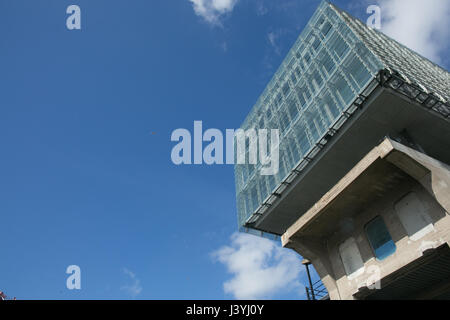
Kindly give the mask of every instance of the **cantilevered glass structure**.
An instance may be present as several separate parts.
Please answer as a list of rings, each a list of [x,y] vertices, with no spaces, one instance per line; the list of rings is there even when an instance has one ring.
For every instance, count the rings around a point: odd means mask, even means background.
[[[309,166],[352,115],[363,105],[374,90],[381,85],[387,85],[434,110],[446,118],[450,110],[448,106],[450,81],[448,72],[381,33],[371,28],[324,0],[318,8],[241,126],[242,129],[280,129],[280,161],[278,175],[266,176],[260,174],[260,165],[235,165],[235,174],[239,228],[248,232],[279,234],[294,220],[280,216],[280,226],[258,228],[258,219],[270,213],[271,208],[297,179],[302,179],[302,172]]]

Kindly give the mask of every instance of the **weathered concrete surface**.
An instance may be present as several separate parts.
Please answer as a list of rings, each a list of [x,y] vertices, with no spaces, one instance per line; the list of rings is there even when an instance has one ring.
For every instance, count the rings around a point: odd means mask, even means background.
[[[369,286],[378,279],[386,279],[395,272],[419,259],[426,252],[450,242],[450,173],[449,166],[424,154],[386,138],[382,143],[369,152],[364,158],[287,230],[282,237],[283,246],[291,248],[312,262],[329,292],[331,299],[354,299],[359,290]],[[382,217],[396,246],[395,253],[381,261],[376,259],[364,230],[365,225],[376,216]],[[406,219],[399,214],[399,203],[408,196],[417,200],[431,223],[413,235],[409,234],[400,218]],[[363,264],[360,274],[347,275],[339,252],[339,245],[351,238],[355,238]]]

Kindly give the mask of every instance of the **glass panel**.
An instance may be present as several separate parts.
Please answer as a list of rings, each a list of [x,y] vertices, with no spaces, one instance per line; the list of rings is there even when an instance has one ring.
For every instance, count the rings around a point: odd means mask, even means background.
[[[355,95],[351,89],[351,88],[345,79],[342,75],[339,75],[336,82],[336,92],[342,99],[345,105],[349,105],[355,97]]]
[[[287,103],[288,107],[289,115],[290,113],[291,120],[295,120],[297,117],[299,113],[299,110],[298,110],[296,101],[294,99],[290,99]]]
[[[317,52],[321,44],[320,39],[316,37],[315,38],[315,39],[312,45],[315,51]]]
[[[285,96],[289,96],[288,95],[290,92],[290,87],[288,81],[283,87],[283,93]]]
[[[328,117],[329,117],[334,120],[335,119],[339,116],[340,112],[340,111],[336,105],[330,94],[331,93],[326,92],[323,99],[325,112],[328,113]]]
[[[254,186],[251,190],[252,209],[252,212],[254,212],[257,208],[259,204],[258,193],[257,186]]]
[[[296,133],[300,148],[303,155],[307,155],[305,154],[310,150],[311,146],[311,145],[306,132],[306,128],[303,126],[299,126],[297,127],[297,131]]]
[[[314,70],[313,76],[314,82],[316,86],[317,90],[320,90],[323,84],[323,80],[321,76],[317,70],[315,72]]]
[[[288,141],[292,154],[292,158],[295,166],[300,160],[301,158],[301,153],[299,149],[299,147],[294,137],[292,135],[289,139],[289,143]]]
[[[323,26],[321,29],[322,34],[326,37],[329,33],[332,28],[332,25],[327,21]]]
[[[264,199],[266,198],[268,193],[265,179],[260,179],[259,188],[261,194],[261,198]]]
[[[337,35],[336,34],[337,39],[335,44],[334,51],[339,59],[340,58],[341,58],[348,52],[349,48],[347,44],[342,38],[341,36]]]
[[[287,114],[285,110],[279,112],[280,120],[280,134],[282,134],[288,129],[289,125],[289,119]]]
[[[364,88],[369,80],[371,80],[371,76],[370,72],[366,69],[362,62],[356,57],[353,57],[347,69],[349,74],[350,74],[358,87],[360,89]]]
[[[311,149],[348,106],[352,103],[366,82],[369,83],[382,65],[371,51],[367,49],[367,45],[346,26],[345,19],[331,8],[328,2],[323,1],[311,21],[300,35],[293,47],[240,128],[268,128],[279,129],[283,135],[280,139],[280,173],[275,176],[260,176],[260,165],[235,165],[235,171],[237,191],[239,221],[246,221],[269,193],[279,186],[282,178],[294,168]],[[358,57],[365,57],[363,61]],[[346,70],[344,74],[339,70]]]
[[[396,246],[392,239],[382,218],[379,216],[367,224],[365,228],[368,239],[377,259],[382,260],[393,254],[396,250]]]
[[[297,82],[297,78],[294,72],[293,74],[292,72],[291,79],[294,84]]]
[[[322,50],[319,57],[320,61],[320,65],[322,65],[323,69],[326,71],[327,75],[331,75],[333,71],[334,71],[336,66],[330,55],[324,50]]]

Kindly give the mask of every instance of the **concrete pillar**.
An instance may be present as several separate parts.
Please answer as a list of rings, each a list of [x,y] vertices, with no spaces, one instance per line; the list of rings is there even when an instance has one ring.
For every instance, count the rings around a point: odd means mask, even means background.
[[[304,258],[310,260],[321,279],[329,294],[331,300],[339,300],[341,299],[334,274],[329,259],[328,251],[324,245],[322,244],[320,239],[308,239],[304,238],[300,239],[298,237],[289,239],[287,243],[283,243],[283,247],[289,248],[295,251]]]

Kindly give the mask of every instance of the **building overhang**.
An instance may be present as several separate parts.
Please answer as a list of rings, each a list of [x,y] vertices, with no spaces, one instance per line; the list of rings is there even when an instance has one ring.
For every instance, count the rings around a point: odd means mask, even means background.
[[[277,192],[275,199],[269,205],[265,205],[263,213],[257,215],[257,219],[252,220],[246,227],[274,234],[281,235],[310,208],[365,156],[369,151],[377,145],[387,136],[396,136],[403,132],[407,132],[409,138],[422,148],[429,155],[450,164],[450,121],[447,108],[442,112],[424,107],[424,104],[412,99],[401,93],[391,85],[382,85],[375,88],[366,98],[364,103],[345,122],[332,136],[328,135],[326,144],[320,145],[313,159],[309,159],[300,173],[296,171],[296,177],[284,184],[282,193]],[[449,148],[441,148],[448,144]]]
[[[415,180],[420,183],[432,193],[445,210],[450,211],[450,201],[447,196],[450,192],[450,167],[445,164],[418,151],[390,139],[386,138],[383,142],[373,149],[316,203],[294,223],[287,230],[282,236],[282,246],[288,246],[290,242],[307,237],[325,238],[331,234],[346,221],[361,212],[370,204],[382,198],[400,183],[407,180]],[[427,177],[432,177],[433,181],[428,181]]]

